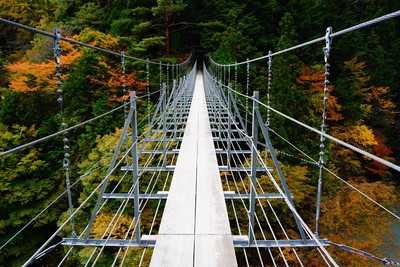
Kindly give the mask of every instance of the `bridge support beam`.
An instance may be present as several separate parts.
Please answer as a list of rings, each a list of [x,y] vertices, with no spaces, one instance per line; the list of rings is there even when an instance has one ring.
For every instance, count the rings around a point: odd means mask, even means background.
[[[138,152],[137,145],[138,147],[137,124],[137,120],[136,93],[132,91],[130,96],[131,104],[131,109],[135,110],[131,120],[132,142],[132,165],[133,173],[132,171],[133,176],[134,196],[134,203],[135,225],[135,233],[136,243],[140,243],[141,236],[140,229],[140,225],[141,213],[139,203],[139,187],[138,164]]]
[[[231,104],[231,90],[230,92],[231,87],[231,83],[229,83],[228,88],[228,127],[227,150],[227,164],[228,168],[231,167],[231,158],[232,142],[231,137],[232,139],[232,133],[231,129],[233,121],[232,120],[232,116],[231,109],[232,111]],[[222,120],[218,123],[222,124]]]
[[[268,149],[272,159],[274,163],[275,169],[276,169],[286,196],[288,200],[293,207],[295,207],[289,190],[286,181],[275,153],[275,151],[273,147],[270,139],[268,130],[264,124],[262,117],[259,110],[257,109],[255,114],[259,123],[261,130],[266,141],[267,149]],[[299,232],[301,236],[304,241],[306,240],[306,236],[303,228],[300,221],[296,216],[294,213],[294,216]]]
[[[163,96],[162,103],[163,108],[162,112],[162,118],[163,136],[163,167],[166,167],[166,158],[167,160],[166,153],[166,149],[167,151],[166,144],[166,111],[167,105],[166,100],[167,94],[166,96],[167,90],[166,85],[167,84],[163,83],[162,88]]]
[[[130,125],[137,123],[136,119],[132,119],[136,116],[137,111],[136,108],[136,97],[135,92],[132,92],[133,96],[131,94],[131,99],[135,100],[131,104],[130,110],[127,117],[120,137],[117,146],[115,150],[107,172],[96,203],[91,216],[84,238],[86,241],[89,237],[94,221],[97,214],[106,189],[111,175],[115,169],[117,160],[123,144],[126,139],[126,136]]]
[[[258,101],[254,101],[259,99],[259,92],[255,90],[253,96],[254,99],[253,103],[252,130],[252,135],[251,158],[251,171],[250,180],[251,178],[250,185],[250,196],[249,219],[249,227],[248,232],[249,244],[253,243],[255,239],[254,233],[255,233],[254,225],[255,213],[256,179],[257,171],[256,166],[257,168],[257,149],[258,137],[257,139],[258,133],[258,120],[256,114],[256,110],[258,110]]]

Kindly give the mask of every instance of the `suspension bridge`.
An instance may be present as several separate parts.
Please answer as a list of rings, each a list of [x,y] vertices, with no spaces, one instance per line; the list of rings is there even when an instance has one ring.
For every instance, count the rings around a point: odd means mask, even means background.
[[[67,188],[63,194],[68,196],[69,216],[38,250],[26,261],[25,267],[50,253],[56,248],[64,246],[65,255],[58,266],[64,264],[73,251],[85,247],[92,247],[86,265],[96,265],[106,250],[111,248],[115,259],[112,264],[123,266],[127,258],[132,256],[133,248],[144,248],[139,260],[141,265],[146,253],[150,253],[150,266],[238,266],[238,254],[248,266],[289,266],[288,251],[297,266],[307,266],[307,253],[313,249],[327,266],[339,266],[326,248],[333,246],[358,254],[387,266],[400,266],[398,262],[347,246],[335,243],[319,235],[323,172],[331,172],[324,164],[325,138],[335,142],[398,171],[400,167],[325,133],[326,106],[329,90],[329,59],[333,38],[390,19],[400,16],[400,11],[337,32],[328,27],[324,36],[299,45],[258,58],[232,64],[219,64],[210,58],[208,64],[195,63],[194,54],[181,64],[161,63],[129,56],[62,37],[57,29],[52,34],[3,19],[0,22],[50,37],[54,40],[58,92],[62,101],[62,82],[59,74],[61,58],[60,40],[121,57],[123,94],[127,96],[123,105],[100,116],[67,129],[62,116],[62,131],[2,153],[0,157],[58,136],[64,136],[64,146],[69,142],[66,136],[68,132],[124,108],[125,122],[114,150],[103,156],[110,158],[108,169],[104,177],[86,199],[77,206],[71,195],[71,187],[68,169],[70,164],[68,153],[64,155],[63,164],[66,174]],[[320,42],[326,42],[322,47],[325,66],[325,76],[321,130],[315,129],[273,108],[270,103],[272,57]],[[310,227],[302,217],[293,200],[297,197],[291,193],[270,138],[270,112],[281,116],[320,136],[320,152],[318,161],[307,155],[307,159],[319,169],[316,219],[315,226]],[[158,92],[150,92],[148,71],[146,94],[139,96],[133,91],[128,92],[125,82],[125,60],[142,61],[149,71],[150,65],[160,66],[160,83]],[[260,102],[258,90],[249,90],[248,79],[249,63],[268,59],[268,103]],[[247,64],[247,89],[245,93],[238,91],[236,84],[231,84],[230,68]],[[85,229],[78,229],[74,224],[74,219],[89,201],[95,203]],[[152,94],[159,94],[156,105],[147,108],[147,115],[144,120],[138,121],[138,100],[147,98],[149,103]],[[101,234],[93,228],[106,207],[115,209],[115,213]],[[343,179],[337,178],[399,220],[399,216],[381,205]],[[297,231],[288,231],[283,219],[291,217]],[[277,203],[287,206],[288,214],[277,214],[275,207]],[[254,251],[258,258],[256,263],[249,263],[249,251]],[[261,184],[258,178],[262,175],[268,177],[268,185]],[[151,221],[151,227],[144,229],[141,223],[144,219]],[[66,228],[71,229],[71,236],[60,236]],[[0,248],[4,248],[22,231],[24,227]],[[148,125],[140,134],[137,128],[144,123]],[[128,222],[121,231],[121,221],[128,217]],[[96,168],[97,162],[88,172],[80,177],[75,183]],[[266,117],[260,111],[260,105],[267,109]],[[163,70],[167,79],[161,79]],[[54,202],[44,209],[49,209]]]

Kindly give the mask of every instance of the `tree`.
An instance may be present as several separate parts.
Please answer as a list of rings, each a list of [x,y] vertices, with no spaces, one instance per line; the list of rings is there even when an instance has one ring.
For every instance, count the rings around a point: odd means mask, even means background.
[[[164,30],[166,45],[165,44],[166,52],[166,56],[169,57],[170,53],[170,41],[171,35],[170,29],[171,27],[179,25],[180,24],[172,24],[171,20],[173,15],[181,12],[185,10],[186,6],[181,0],[157,0],[157,6],[152,8],[152,13],[153,11],[154,16],[159,16],[164,22]]]
[[[49,203],[59,194],[60,179],[52,172],[39,149],[34,147],[30,147],[15,153],[0,157],[0,243],[3,244],[13,235],[24,226],[32,219]],[[0,265],[17,266],[22,264],[28,255],[36,251],[37,247],[45,241],[46,235],[53,231],[55,222],[60,214],[59,208],[53,206],[35,221],[33,225],[20,235],[12,242],[0,252]],[[8,127],[0,122],[0,150],[5,151],[9,149],[33,140],[36,136],[38,132],[34,125],[30,127],[15,125]]]
[[[393,224],[393,221],[389,215],[372,202],[348,187],[344,187],[338,191],[338,195],[331,199],[327,199],[322,207],[321,230],[322,232],[321,237],[325,237],[329,240],[336,243],[343,244],[369,252],[376,255],[381,255],[380,245],[387,241],[384,236],[390,233],[389,226]],[[382,183],[383,182],[368,183],[364,182],[356,183],[350,182],[363,192],[387,208],[391,209],[394,203],[397,203],[397,199],[394,186]],[[365,257],[359,257],[341,249],[333,248],[332,254],[337,258],[339,266],[375,266],[376,263]]]
[[[37,90],[56,93],[56,82],[57,80],[54,75],[55,71],[55,64],[53,60],[46,60],[35,63],[25,60],[21,60],[6,66],[10,73],[10,84],[9,88],[14,91],[18,92],[39,91]],[[68,69],[72,62],[79,58],[81,54],[78,50],[74,49],[70,43],[63,43],[63,48],[66,53],[61,57],[63,68]]]
[[[309,99],[306,92],[302,91],[300,86],[296,86],[302,65],[296,55],[290,54],[285,54],[273,58],[272,66],[272,82],[270,96],[271,94],[271,106],[287,115],[302,121],[307,121],[310,117],[311,108]],[[296,143],[302,143],[303,135],[305,130],[295,126],[290,122],[282,117],[272,113],[271,120],[271,127],[286,139]],[[288,48],[297,43],[297,35],[294,26],[293,18],[290,13],[286,13],[279,23],[281,31],[281,35],[275,50],[278,51]],[[276,145],[279,147],[285,146],[285,143],[278,139]],[[308,152],[309,146],[305,145],[302,149]],[[266,96],[261,100],[266,102]]]
[[[85,28],[90,27],[94,29],[100,29],[104,22],[105,15],[103,11],[98,4],[93,2],[89,2],[81,6],[79,10],[76,12],[74,17],[70,18],[67,22],[67,24],[73,33],[78,33]]]

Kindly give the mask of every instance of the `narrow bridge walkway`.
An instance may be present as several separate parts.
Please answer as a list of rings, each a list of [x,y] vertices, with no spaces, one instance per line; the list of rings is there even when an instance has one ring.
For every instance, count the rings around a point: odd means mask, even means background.
[[[219,172],[207,108],[202,72],[198,71],[196,79],[196,83],[192,102],[180,151],[167,200],[150,266],[237,266],[233,242]]]

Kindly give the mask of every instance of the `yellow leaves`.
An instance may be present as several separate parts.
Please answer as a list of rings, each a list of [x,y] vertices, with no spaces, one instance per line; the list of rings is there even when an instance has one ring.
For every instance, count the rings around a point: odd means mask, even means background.
[[[332,134],[339,139],[361,148],[369,148],[374,146],[378,144],[375,138],[375,136],[372,130],[372,129],[365,125],[355,125],[353,126],[349,126],[345,128],[332,128]]]
[[[93,30],[89,28],[85,28],[85,29],[81,31],[78,40],[81,42],[85,43],[89,43],[90,45],[97,46],[108,49],[115,50],[118,45],[118,40],[114,37],[109,34],[105,34],[101,32]]]
[[[231,176],[232,176],[231,172],[227,171],[221,171],[220,173],[220,177]]]
[[[281,164],[283,174],[289,187],[290,192],[292,193],[295,201],[300,202],[305,198],[314,192],[314,188],[307,184],[307,180],[308,168],[305,166],[286,166]]]
[[[369,150],[369,151],[379,144],[378,143],[372,130],[372,129],[365,125],[353,125],[355,126],[341,127],[334,127],[331,129],[332,135],[339,139],[355,146],[364,150]],[[361,176],[364,169],[362,168],[363,164],[361,161],[363,159],[357,154],[351,150],[335,143],[333,143],[330,149],[332,152],[332,161],[334,165],[340,169],[339,175],[341,176],[346,175],[347,178],[350,175],[354,179],[358,178],[365,179]]]
[[[349,129],[348,130],[349,137],[357,143],[364,147],[372,146],[377,145],[373,131],[365,125],[356,125]]]
[[[374,253],[384,241],[382,237],[388,232],[388,229],[392,222],[391,217],[376,205],[352,189],[346,186],[338,191],[338,195],[325,201],[323,206],[321,222],[321,237],[325,237],[336,243],[341,243]],[[368,182],[356,183],[353,180],[351,183],[357,188],[372,198],[390,209],[397,201],[395,191],[395,187],[381,182],[369,183]],[[347,252],[337,251],[342,266],[360,266],[359,258],[349,258]]]
[[[111,133],[107,135],[101,136],[103,137],[98,136],[96,140],[97,145],[95,149],[92,149],[91,153],[86,157],[88,158],[84,160],[79,164],[79,168],[82,170],[81,174],[85,173],[93,164],[95,162],[99,161],[99,164],[102,165],[107,166],[112,157],[112,152],[115,147],[122,132],[122,129],[117,128],[115,133]]]
[[[288,262],[289,266],[296,266],[298,264],[298,260],[297,257],[292,248],[286,247],[282,249],[282,251],[285,256],[286,261]],[[283,257],[280,254],[279,253],[279,258]]]
[[[119,239],[124,239],[127,232],[131,223],[132,217],[124,214],[120,216],[118,221],[114,218],[113,220],[114,214],[113,212],[103,212],[98,214],[94,223],[92,231],[94,238],[101,238],[105,233],[105,236],[111,235],[112,238]],[[115,226],[115,221],[117,221],[116,224]],[[111,223],[111,227],[109,226]]]
[[[314,187],[310,186],[307,182],[308,177],[307,176],[309,171],[307,166],[295,166],[285,165],[280,162],[280,166],[282,170],[282,172],[290,191],[294,198],[295,202],[301,202],[305,198],[314,192]],[[258,180],[261,186],[265,191],[267,193],[277,193],[277,190],[267,175],[262,175]],[[267,166],[271,166],[275,168],[273,163],[269,156],[267,162]],[[281,186],[281,182],[278,175],[273,175],[278,184]],[[264,150],[261,154],[265,154]]]
[[[360,54],[355,55],[351,60],[347,61],[344,62],[345,68],[345,70],[350,72],[352,74],[352,78],[351,82],[353,87],[356,89],[355,91],[357,95],[361,95],[367,91],[369,89],[364,87],[366,83],[370,80],[370,76],[368,76],[364,69],[365,69],[365,62],[361,61],[361,63],[359,60]]]
[[[395,121],[393,115],[397,113],[395,103],[390,100],[387,95],[389,90],[389,87],[370,87],[365,97],[366,102],[369,107],[369,112],[377,114],[379,116],[383,116],[382,120],[388,123],[394,123]]]

